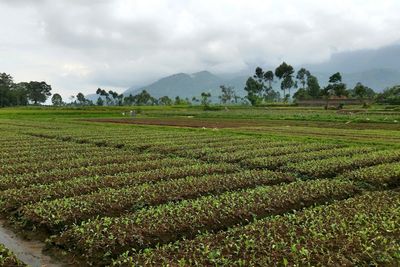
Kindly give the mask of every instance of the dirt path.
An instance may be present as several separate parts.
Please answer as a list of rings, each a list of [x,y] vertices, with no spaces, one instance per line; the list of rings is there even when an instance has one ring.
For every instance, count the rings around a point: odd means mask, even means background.
[[[40,267],[44,266],[49,267],[59,267],[63,266],[62,263],[57,262],[49,256],[43,254],[44,243],[36,241],[28,241],[23,239],[19,237],[14,233],[10,230],[5,227],[5,221],[0,219],[0,243],[4,244],[5,246],[15,254],[18,259],[30,266],[35,267]]]

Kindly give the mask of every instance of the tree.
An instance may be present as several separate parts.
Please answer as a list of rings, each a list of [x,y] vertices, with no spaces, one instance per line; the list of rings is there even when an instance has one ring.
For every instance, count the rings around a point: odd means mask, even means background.
[[[330,83],[335,84],[343,82],[342,81],[342,77],[340,73],[338,72],[336,73],[331,76],[330,75],[329,82]]]
[[[255,75],[254,73],[253,78],[255,78],[258,82],[262,83],[264,79],[264,73],[261,67],[257,67],[255,70]]]
[[[108,95],[112,97],[112,102],[110,101],[111,104],[121,106],[123,103],[124,98],[123,94],[117,94],[119,93],[115,91],[109,90]]]
[[[269,70],[270,71],[266,71],[264,74],[264,79],[268,84],[267,88],[271,90],[272,88],[272,83],[274,80],[274,75],[273,71]]]
[[[321,89],[317,78],[314,76],[310,74],[307,79],[307,93],[312,99],[316,99],[320,98],[321,94]]]
[[[55,106],[60,106],[64,103],[63,102],[62,98],[60,94],[57,93],[53,95],[51,99],[52,104]]]
[[[22,82],[22,83],[13,84],[11,89],[9,93],[9,100],[11,105],[28,105],[28,102],[27,91],[25,83]]]
[[[0,106],[2,107],[11,105],[10,100],[10,92],[13,85],[14,84],[13,79],[11,75],[5,73],[1,73],[0,76]]]
[[[28,83],[27,82],[26,86],[28,94],[28,98],[29,100],[34,102],[35,106],[39,103],[44,103],[51,94],[52,87],[42,80],[42,82],[32,81]]]
[[[297,100],[302,100],[311,98],[307,90],[303,88],[300,88],[300,89],[295,92],[297,93],[294,93],[293,98]]]
[[[153,105],[157,102],[155,98],[150,95],[146,90],[143,90],[142,92],[134,96],[133,97],[134,103],[137,105]]]
[[[198,98],[194,97],[192,97],[192,102],[195,103],[199,103],[200,101]]]
[[[104,104],[104,100],[100,97],[98,97],[96,104],[98,106],[103,106]]]
[[[161,105],[168,106],[172,105],[172,99],[167,96],[162,96],[164,97],[159,98],[158,103]]]
[[[400,85],[397,85],[390,88],[385,89],[383,92],[377,95],[377,102],[382,104],[399,105],[400,105]]]
[[[247,90],[247,94],[246,98],[250,101],[251,105],[255,106],[256,105],[261,101],[261,96],[263,89],[263,85],[264,84],[260,83],[252,77],[249,77],[247,81],[246,80],[246,85],[244,89],[246,92]]]
[[[292,66],[287,64],[288,63],[284,62],[282,64],[278,66],[275,70],[275,76],[282,80],[281,83],[281,89],[283,90],[285,99],[286,99],[286,90],[289,90],[289,98],[290,96],[290,90],[294,85],[293,76],[294,70]]]
[[[234,87],[222,85],[220,87],[222,93],[219,97],[221,101],[222,104],[231,103],[234,101],[236,95],[235,92]]]
[[[324,91],[324,95],[329,98],[331,96],[338,96],[336,97],[348,96],[348,92],[349,93],[346,89],[346,85],[343,83],[342,82],[342,78],[340,73],[338,72],[334,74],[329,78],[329,85],[325,87]]]
[[[101,98],[101,96],[105,97],[106,101],[107,106],[108,105],[111,105],[112,104],[111,99],[109,96],[109,94],[106,90],[99,88],[96,90],[96,94],[100,95]],[[104,105],[104,100],[103,103]]]
[[[79,92],[76,96],[76,98],[80,105],[85,105],[86,103],[86,99],[83,93]]]
[[[202,92],[201,95],[201,103],[204,107],[208,107],[211,102],[210,97],[211,97],[211,93],[207,92]]]
[[[365,86],[360,82],[358,82],[355,86],[350,92],[351,95],[360,99],[369,98],[373,98],[376,94],[373,89],[369,88],[370,87]]]
[[[306,79],[310,76],[310,72],[304,68],[301,68],[297,73],[296,78],[300,83],[303,86],[300,88],[305,89],[306,81]]]

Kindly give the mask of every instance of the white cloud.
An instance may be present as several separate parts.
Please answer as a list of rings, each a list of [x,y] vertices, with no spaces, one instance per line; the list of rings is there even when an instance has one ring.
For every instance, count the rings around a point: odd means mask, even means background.
[[[392,44],[400,40],[400,2],[396,0],[377,1],[373,0],[326,0],[281,1],[251,0],[202,0],[143,0],[60,0],[56,1],[46,0],[0,0],[0,50],[0,70],[13,74],[17,80],[45,80],[52,84],[55,91],[68,95],[81,91],[86,93],[93,92],[98,86],[112,89],[140,85],[158,77],[178,72],[193,72],[205,69],[221,73],[242,71],[250,65],[275,65],[285,60],[295,65],[320,62],[328,59],[333,52],[348,51],[370,48],[376,48]]]

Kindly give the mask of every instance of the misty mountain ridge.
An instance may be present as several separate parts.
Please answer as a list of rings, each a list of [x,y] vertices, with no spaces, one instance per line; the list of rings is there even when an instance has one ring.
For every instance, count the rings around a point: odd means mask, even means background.
[[[321,86],[327,85],[329,77],[336,72],[341,72],[343,80],[347,85],[348,88],[353,88],[358,81],[378,92],[382,91],[386,88],[400,83],[400,45],[393,45],[377,49],[363,50],[337,53],[333,54],[328,61],[318,64],[312,64],[300,66],[295,66],[296,72],[301,66],[309,69],[313,75],[317,77]],[[247,69],[249,70],[236,74],[225,74],[217,75],[205,70],[193,73],[179,73],[164,77],[148,85],[139,87],[131,87],[123,93],[125,96],[138,94],[143,90],[147,90],[151,95],[157,98],[164,96],[186,98],[199,97],[202,92],[210,92],[214,100],[220,93],[220,85],[230,86],[234,87],[237,94],[241,96],[247,95],[244,89],[247,78],[253,75],[255,69]],[[273,85],[274,89],[280,92],[280,83],[276,79]],[[92,100],[96,100],[98,96],[94,95],[87,96]]]

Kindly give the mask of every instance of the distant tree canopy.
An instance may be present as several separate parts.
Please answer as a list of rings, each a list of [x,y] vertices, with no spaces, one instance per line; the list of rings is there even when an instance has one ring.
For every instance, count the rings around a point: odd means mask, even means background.
[[[53,105],[56,106],[60,106],[64,104],[62,98],[60,94],[57,93],[53,95],[51,99]]]
[[[201,105],[205,106],[203,107],[208,107],[211,102],[210,97],[211,99],[211,93],[207,92],[202,92],[201,95]]]
[[[41,82],[34,81],[28,82],[14,83],[12,76],[8,74],[4,73],[0,73],[0,106],[2,107],[6,106],[27,105],[30,101],[35,104],[44,103],[51,94],[52,87],[43,81]]]
[[[222,104],[237,103],[238,99],[238,98],[235,92],[234,87],[222,85],[220,86],[221,92],[221,96],[220,94],[219,98]]]
[[[90,100],[85,98],[85,95],[83,93],[79,92],[76,96],[76,101],[78,101],[74,103],[74,104],[82,106],[91,105],[93,105],[93,102]]]
[[[289,65],[285,62],[282,63],[282,64],[278,66],[275,70],[275,76],[278,77],[281,81],[281,90],[283,90],[284,94],[284,99],[286,99],[290,98],[290,90],[295,84],[294,79],[293,81],[294,68],[290,65]],[[287,97],[286,93],[286,89],[287,90],[289,91],[289,95]]]
[[[321,93],[321,88],[319,84],[318,79],[314,76],[308,71],[307,71],[305,77],[297,75],[297,77],[300,81],[300,83],[302,86],[293,96],[294,99],[298,100],[313,99],[317,99],[321,98],[322,92]],[[304,83],[303,81],[304,78]]]
[[[346,89],[346,84],[342,83],[342,78],[341,74],[338,72],[329,77],[329,84],[325,87],[323,91],[323,95],[327,98],[329,98],[333,96],[336,97],[342,97],[347,96],[350,94],[349,93]]]
[[[270,102],[279,101],[282,99],[280,93],[273,90],[273,85],[275,77],[279,79],[285,102],[290,99],[290,91],[293,87],[298,90],[292,95],[295,100],[342,98],[375,99],[378,103],[395,105],[400,104],[400,85],[385,89],[384,92],[378,94],[372,89],[359,82],[351,89],[347,89],[346,83],[343,83],[341,73],[337,72],[330,76],[328,85],[322,88],[321,87],[317,78],[308,70],[304,68],[300,68],[296,74],[293,67],[285,62],[283,62],[274,71],[270,70],[265,71],[260,67],[256,68],[253,76],[248,78],[245,85],[246,97],[242,98],[237,95],[233,87],[222,85],[220,87],[221,92],[219,97],[221,104],[237,104],[241,100],[252,105],[258,105]],[[32,104],[37,105],[45,102],[51,95],[52,87],[43,81],[35,81],[15,83],[12,76],[6,73],[0,73],[0,107]],[[146,105],[183,105],[200,104],[207,107],[211,104],[211,93],[207,92],[203,92],[200,96],[195,96],[190,99],[177,96],[173,100],[168,96],[163,96],[157,99],[148,92],[144,90],[135,95],[124,96],[115,91],[98,88],[95,93],[99,96],[95,104],[99,106]],[[54,94],[51,99],[51,103],[55,106],[68,105],[95,105],[92,101],[86,98],[84,94],[80,92],[75,96],[70,96],[71,103],[66,104],[63,100],[60,94]],[[285,95],[287,89],[289,94]]]
[[[264,72],[261,67],[257,67],[253,76],[254,77],[249,77],[247,81],[244,89],[247,93],[246,97],[253,106],[260,104],[264,102],[271,102],[279,100],[279,93],[275,92],[272,88],[272,84],[274,80],[274,74],[271,70]]]
[[[385,89],[383,92],[377,95],[377,102],[382,104],[399,105],[400,105],[400,85],[397,85],[390,88]]]
[[[358,82],[355,86],[354,88],[349,90],[349,94],[351,97],[355,97],[361,99],[373,99],[376,95],[376,94],[373,89],[369,88],[370,87],[365,86],[360,82]]]
[[[160,105],[169,106],[173,104],[173,103],[172,99],[167,96],[162,96],[164,97],[160,97],[158,100],[158,104]]]

